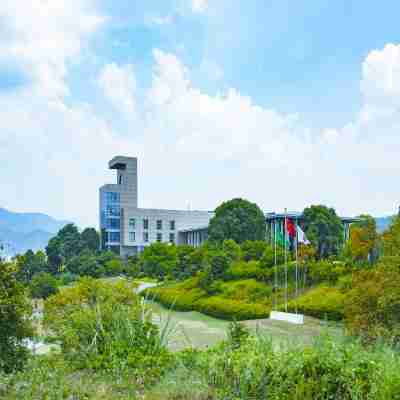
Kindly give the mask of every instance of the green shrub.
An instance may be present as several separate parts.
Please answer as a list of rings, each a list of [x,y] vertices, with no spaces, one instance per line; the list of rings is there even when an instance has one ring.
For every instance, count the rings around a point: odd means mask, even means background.
[[[226,279],[235,280],[254,278],[256,278],[263,274],[263,272],[260,266],[258,261],[253,261],[248,262],[242,261],[232,263],[228,269],[226,273]]]
[[[220,286],[221,293],[221,297],[225,297],[229,299],[246,301],[250,303],[255,302],[265,303],[265,302],[269,303],[270,298],[272,295],[272,287],[264,283],[255,281],[254,279],[246,279],[248,280],[231,281],[222,283]]]
[[[242,247],[243,259],[246,261],[254,260],[259,261],[262,257],[264,253],[268,246],[267,242],[263,240],[248,240],[244,242],[243,243],[241,247]]]
[[[289,302],[288,307],[289,311],[294,312],[297,306],[297,311],[306,315],[322,319],[337,320],[342,320],[344,315],[344,305],[346,297],[345,293],[338,289],[333,287],[326,287],[322,286],[310,290],[296,299]]]
[[[36,298],[36,299],[40,298],[45,299],[52,295],[57,294],[58,290],[59,281],[52,275],[46,272],[42,272],[34,275],[32,280],[29,286],[29,288],[32,298]]]

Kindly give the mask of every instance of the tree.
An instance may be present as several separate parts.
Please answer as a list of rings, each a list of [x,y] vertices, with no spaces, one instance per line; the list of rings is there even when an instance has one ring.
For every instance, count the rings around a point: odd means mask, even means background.
[[[32,250],[28,250],[24,255],[18,255],[16,258],[17,268],[18,270],[17,275],[17,279],[27,285],[32,279],[34,275],[38,273],[47,271],[48,267],[45,253],[38,251],[35,254]]]
[[[240,246],[235,241],[231,239],[228,239],[223,241],[222,247],[223,251],[227,254],[231,261],[231,262],[238,261],[241,259],[242,255],[242,250]]]
[[[265,240],[266,230],[266,223],[264,214],[259,207],[255,204],[243,199],[238,198],[223,203],[216,208],[214,217],[210,220],[209,229],[209,240],[212,242],[222,243],[225,239],[231,239],[240,244],[247,240]]]
[[[350,256],[351,259],[356,262],[372,262],[376,260],[377,256],[377,251],[378,235],[376,229],[376,222],[374,218],[368,215],[360,215],[360,221],[353,223],[350,229],[350,239],[346,245],[345,254]]]
[[[358,272],[353,276],[352,289],[346,296],[345,310],[346,324],[349,333],[359,335],[366,341],[374,341],[380,338],[384,338],[398,343],[400,339],[400,280],[399,263],[394,267],[381,263],[377,269]]]
[[[139,263],[140,261],[141,268],[145,275],[152,277],[163,279],[171,274],[173,270],[176,266],[177,260],[177,253],[176,246],[171,244],[163,243],[154,243],[145,248],[140,257]]]
[[[44,272],[40,272],[34,276],[31,282],[29,287],[32,298],[36,298],[36,299],[40,298],[45,299],[52,295],[56,294],[58,291],[58,282],[56,278],[52,275],[48,273]]]
[[[83,249],[83,245],[80,234],[77,228],[74,224],[68,224],[59,231],[56,236],[51,239],[50,240],[46,248],[49,264],[53,273],[58,273],[62,264],[66,263],[73,257],[80,254]]]
[[[87,228],[82,231],[81,236],[82,247],[90,250],[94,252],[98,252],[100,245],[100,237],[97,231],[93,228]]]
[[[336,214],[335,210],[322,205],[314,205],[305,209],[303,213],[306,235],[316,249],[318,258],[324,258],[333,255],[337,255],[343,243],[343,228],[341,220]]]
[[[0,262],[0,369],[8,373],[22,368],[28,356],[28,351],[23,344],[23,340],[33,336],[33,330],[30,322],[30,318],[32,310],[29,301],[26,297],[24,287],[16,280],[16,270],[15,265],[3,263]]]
[[[384,232],[382,236],[383,254],[385,256],[400,256],[400,216],[394,217],[394,219],[388,230]]]
[[[252,241],[250,240],[246,240],[242,245],[242,247],[243,257],[245,261],[256,260],[256,261],[260,260],[268,246],[268,244],[264,241],[260,240],[256,240]]]

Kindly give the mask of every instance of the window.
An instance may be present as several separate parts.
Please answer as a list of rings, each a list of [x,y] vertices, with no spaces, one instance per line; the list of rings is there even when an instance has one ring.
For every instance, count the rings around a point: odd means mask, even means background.
[[[136,236],[135,232],[129,232],[129,241],[131,242],[135,242],[136,240]]]
[[[176,221],[172,220],[170,222],[170,230],[175,230],[175,222]]]
[[[149,234],[148,232],[144,232],[143,235],[143,240],[145,243],[149,242]]]
[[[157,242],[162,242],[162,233],[157,233]]]
[[[120,201],[120,193],[114,192],[106,192],[106,202],[109,203],[119,203]]]
[[[110,218],[108,219],[107,220],[107,227],[108,229],[112,229],[119,230],[120,228],[120,219],[118,218]]]
[[[106,215],[113,216],[120,216],[120,210],[119,206],[114,206],[108,205],[106,211]]]
[[[109,237],[109,242],[113,242],[117,243],[120,242],[120,232],[110,232],[108,233]]]
[[[157,230],[162,230],[162,220],[157,220],[156,226],[157,224]]]
[[[134,218],[130,218],[129,221],[129,228],[134,229],[135,229],[136,225],[136,220]]]
[[[121,185],[123,181],[123,179],[122,175],[119,175],[119,177],[118,181],[119,185]]]
[[[148,219],[143,219],[143,229],[147,230],[148,228],[149,223]]]
[[[175,243],[175,233],[170,233],[169,236],[169,242],[171,243]]]

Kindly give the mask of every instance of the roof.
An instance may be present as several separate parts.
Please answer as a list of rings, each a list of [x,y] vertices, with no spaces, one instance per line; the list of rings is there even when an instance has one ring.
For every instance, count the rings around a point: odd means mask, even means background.
[[[208,225],[206,226],[201,226],[192,228],[182,229],[178,230],[179,233],[185,233],[199,231],[207,230],[208,229]]]

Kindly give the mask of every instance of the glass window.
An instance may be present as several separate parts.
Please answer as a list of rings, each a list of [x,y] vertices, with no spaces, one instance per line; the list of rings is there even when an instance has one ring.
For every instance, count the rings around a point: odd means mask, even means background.
[[[135,229],[136,225],[136,220],[134,218],[130,218],[129,221],[129,228]]]
[[[143,219],[143,229],[147,230],[148,228],[149,223],[148,219]]]
[[[144,232],[143,235],[143,241],[147,243],[149,240],[149,234],[148,232]]]
[[[170,222],[170,230],[175,230],[175,222],[176,221],[172,220]]]
[[[157,220],[157,230],[162,230],[162,220]]]
[[[129,241],[131,242],[135,242],[136,238],[136,236],[135,232],[129,232]]]
[[[120,219],[118,218],[110,218],[108,219],[107,220],[107,228],[110,229],[120,229]]]
[[[170,233],[169,236],[169,242],[171,243],[175,243],[175,233]]]
[[[162,233],[157,233],[157,242],[162,242]]]
[[[112,206],[108,205],[107,207],[106,214],[110,216],[120,216],[120,210],[119,206]]]
[[[120,201],[120,193],[114,192],[106,192],[106,199],[107,203],[119,203]]]
[[[110,232],[108,233],[109,237],[109,242],[118,242],[116,243],[120,242],[120,232]]]

